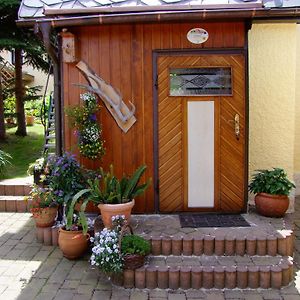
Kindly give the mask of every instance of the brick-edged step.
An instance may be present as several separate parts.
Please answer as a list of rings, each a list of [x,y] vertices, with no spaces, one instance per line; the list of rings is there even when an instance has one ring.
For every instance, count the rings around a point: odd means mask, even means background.
[[[0,212],[28,212],[29,210],[30,201],[26,201],[24,200],[24,196],[13,196],[3,195],[5,196],[0,196]]]
[[[29,184],[7,184],[0,182],[0,195],[14,196],[21,196],[28,195],[31,189],[31,185]]]
[[[42,228],[40,227],[36,227],[36,235],[37,241],[44,244],[44,245],[51,246],[51,245],[56,246],[58,245],[58,231],[59,227],[55,226],[51,226],[53,227],[48,227]]]
[[[151,251],[153,255],[203,255],[223,255],[227,256],[238,255],[258,255],[262,256],[267,255],[274,256],[278,254],[284,256],[293,256],[294,235],[292,230],[281,230],[268,235],[256,235],[254,232],[246,236],[221,236],[205,235],[199,234],[195,236],[188,236],[159,237],[143,236],[151,242]]]
[[[148,264],[136,270],[125,270],[123,274],[123,284],[125,288],[146,288],[153,289],[157,288],[166,289],[192,289],[207,288],[205,289],[216,288],[221,289],[226,288],[230,289],[239,288],[243,289],[248,288],[256,289],[260,287],[265,289],[270,288],[278,289],[289,284],[293,278],[293,264],[291,258],[285,257],[249,257],[249,262],[240,264],[234,263],[235,257],[213,257],[217,260],[212,264],[207,264],[203,265],[200,263],[212,258],[206,256],[194,257],[192,256],[188,257],[174,256],[164,257],[160,257],[148,257]],[[232,262],[227,265],[222,264],[222,258],[231,258]]]

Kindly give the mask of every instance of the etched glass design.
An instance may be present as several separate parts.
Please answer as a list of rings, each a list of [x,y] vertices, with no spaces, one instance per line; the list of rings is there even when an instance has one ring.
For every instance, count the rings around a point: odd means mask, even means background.
[[[232,95],[231,72],[231,68],[227,67],[223,68],[212,67],[210,68],[204,67],[206,68],[176,68],[170,69],[170,96],[189,96],[218,95]]]

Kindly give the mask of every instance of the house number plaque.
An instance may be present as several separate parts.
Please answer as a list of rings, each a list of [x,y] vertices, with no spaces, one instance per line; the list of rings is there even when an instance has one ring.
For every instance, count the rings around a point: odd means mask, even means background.
[[[187,34],[187,38],[191,43],[196,44],[201,44],[207,41],[209,36],[208,32],[204,29],[200,28],[194,28],[190,30],[189,31]]]

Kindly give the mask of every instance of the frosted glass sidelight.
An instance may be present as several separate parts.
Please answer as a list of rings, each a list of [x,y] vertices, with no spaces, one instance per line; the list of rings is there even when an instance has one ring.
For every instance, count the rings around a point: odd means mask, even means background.
[[[195,207],[199,208],[202,207],[214,207],[214,101],[188,101],[187,114],[188,112],[187,126],[188,167],[188,207],[192,208]]]

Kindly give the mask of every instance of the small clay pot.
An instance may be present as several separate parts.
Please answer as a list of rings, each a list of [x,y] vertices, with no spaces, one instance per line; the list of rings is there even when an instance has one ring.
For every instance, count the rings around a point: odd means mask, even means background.
[[[31,209],[31,212],[35,221],[36,225],[36,227],[50,227],[54,224],[58,209],[58,207],[48,207],[44,208],[39,208],[38,211]]]
[[[68,231],[60,227],[59,231],[58,244],[63,253],[64,256],[69,259],[76,259],[82,256],[86,251],[88,247],[88,241],[90,237],[90,235],[89,234],[83,235],[82,230],[76,231]]]
[[[126,220],[130,223],[131,213],[133,207],[135,203],[134,199],[131,201],[126,203],[116,204],[99,204],[98,207],[100,210],[103,223],[106,228],[111,228],[112,226],[112,219],[111,221],[112,216],[120,215],[124,215]]]
[[[255,197],[255,203],[257,212],[262,215],[268,217],[283,217],[288,208],[289,204],[289,200],[288,196],[284,195],[273,195],[265,193],[258,193]]]

